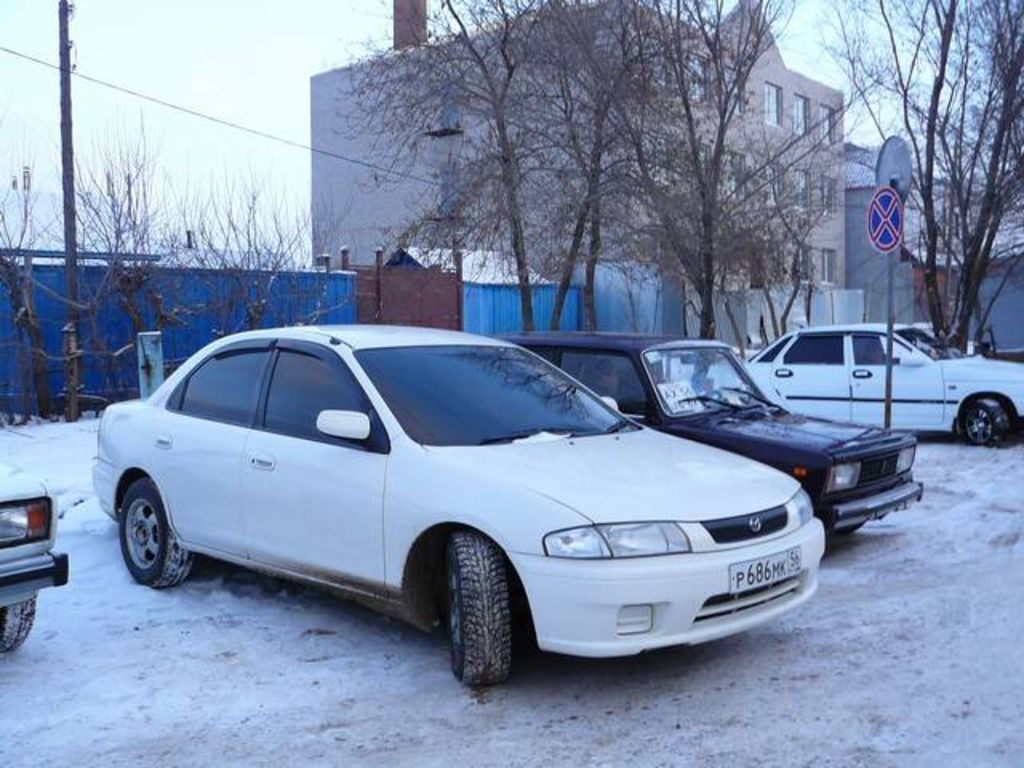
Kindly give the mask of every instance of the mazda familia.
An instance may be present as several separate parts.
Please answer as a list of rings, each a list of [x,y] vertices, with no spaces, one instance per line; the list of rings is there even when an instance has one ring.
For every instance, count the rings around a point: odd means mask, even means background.
[[[510,343],[456,332],[377,326],[340,326],[256,331],[220,339],[194,355],[147,400],[112,405],[102,417],[94,479],[101,506],[118,522],[124,563],[137,582],[161,589],[185,580],[195,552],[335,590],[428,630],[443,622],[449,632],[453,673],[468,685],[497,683],[509,675],[515,629],[532,630],[540,649],[584,656],[621,656],[669,645],[705,642],[754,627],[789,612],[814,594],[824,543],[823,529],[797,480],[749,459],[637,426],[556,367]]]

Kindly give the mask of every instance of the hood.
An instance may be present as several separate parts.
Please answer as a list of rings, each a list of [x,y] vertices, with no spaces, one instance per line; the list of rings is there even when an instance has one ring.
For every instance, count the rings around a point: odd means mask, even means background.
[[[485,476],[499,493],[500,487],[514,484],[562,504],[595,523],[654,520],[703,521],[748,514],[784,504],[801,488],[797,481],[769,467],[737,455],[647,429],[613,435],[528,441],[477,447],[428,448],[435,458],[459,470]]]
[[[762,411],[745,414],[714,413],[699,417],[692,417],[691,424],[700,417],[700,428],[710,433],[733,438],[738,441],[763,443],[773,446],[782,446],[795,451],[828,452],[866,447],[874,443],[886,442],[892,439],[892,435],[879,428],[817,418],[781,411],[769,414]],[[669,430],[678,421],[667,424]]]
[[[1013,362],[991,359],[980,356],[974,356],[957,359],[937,361],[942,367],[943,374],[947,383],[966,382],[995,383],[999,382],[1012,383],[1024,386],[1024,364]]]
[[[0,503],[15,501],[25,499],[39,498],[46,495],[45,486],[36,478],[11,465],[0,464]]]

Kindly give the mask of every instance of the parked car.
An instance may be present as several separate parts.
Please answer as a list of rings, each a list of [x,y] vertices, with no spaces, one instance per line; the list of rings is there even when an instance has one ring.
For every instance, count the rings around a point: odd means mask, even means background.
[[[894,335],[892,427],[896,429],[930,432],[949,430],[975,445],[988,445],[1001,439],[1007,432],[1020,427],[1024,404],[1024,370],[1017,364],[975,356],[964,357],[945,348],[933,347],[922,341],[920,329],[899,324]],[[811,415],[877,425],[883,425],[886,351],[885,326],[880,323],[810,328],[786,335],[751,359],[749,369],[762,388],[780,393],[795,410]]]
[[[544,360],[505,342],[453,332],[371,326],[259,330],[218,340],[192,357],[147,400],[111,405],[100,421],[94,480],[101,506],[118,522],[124,563],[137,582],[161,589],[184,580],[195,552],[333,589],[428,630],[446,619],[454,674],[468,685],[496,683],[509,675],[512,626],[532,626],[540,649],[582,656],[621,656],[663,646],[704,642],[745,630],[790,611],[813,595],[824,535],[798,482],[759,463],[638,427]]]
[[[772,466],[800,480],[828,533],[851,533],[870,520],[879,519],[922,498],[922,484],[913,480],[912,469],[916,448],[915,437],[795,414],[765,396],[752,380],[737,355],[729,346],[715,341],[677,340],[641,335],[594,333],[544,333],[515,335],[504,337],[543,356],[602,396],[613,397],[622,413],[657,430],[738,453]]]
[[[66,555],[53,553],[57,524],[56,505],[41,482],[16,468],[0,464],[0,653],[14,650],[25,642],[34,624],[38,591],[45,588],[65,585],[68,580],[68,559]]]

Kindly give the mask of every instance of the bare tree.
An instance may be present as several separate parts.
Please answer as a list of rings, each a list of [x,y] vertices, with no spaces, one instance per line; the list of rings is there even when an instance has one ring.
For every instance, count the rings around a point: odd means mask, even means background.
[[[882,135],[896,128],[908,136],[916,166],[914,191],[923,219],[924,277],[929,316],[936,331],[965,346],[970,335],[972,318],[978,312],[981,289],[999,253],[1000,230],[1024,196],[1024,166],[1019,138],[1024,117],[1024,6],[1014,0],[848,0],[848,11],[841,22],[842,46],[840,53],[858,97]],[[940,275],[940,257],[947,259],[946,279],[952,284],[952,306],[943,299]],[[897,115],[887,113],[884,104],[896,103]]]

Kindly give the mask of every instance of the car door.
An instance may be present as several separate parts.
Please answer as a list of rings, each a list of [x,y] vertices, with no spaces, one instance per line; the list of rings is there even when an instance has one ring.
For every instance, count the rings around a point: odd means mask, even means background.
[[[615,398],[621,413],[640,419],[646,418],[651,411],[647,394],[634,361],[627,354],[603,350],[577,349],[562,349],[561,366],[565,372],[577,379],[599,395]]]
[[[941,371],[935,363],[896,338],[894,344],[892,423],[893,428],[915,430],[940,429],[945,426],[944,386]],[[852,333],[851,338],[852,365],[850,369],[850,381],[852,392],[852,413],[854,421],[879,426],[884,425],[884,413],[886,345],[885,337],[876,333]]]
[[[810,415],[846,421],[851,417],[850,387],[844,352],[844,336],[840,333],[805,333],[799,335],[780,357],[775,359],[770,380],[775,387],[786,399],[792,410]]]
[[[236,345],[218,351],[197,366],[173,393],[165,410],[157,411],[152,429],[154,442],[153,459],[148,468],[162,494],[177,533],[186,545],[242,557],[246,551],[239,493],[243,452],[254,421],[266,367],[270,359],[270,340],[256,344]]]
[[[279,341],[257,427],[248,437],[243,465],[242,495],[249,554],[254,561],[295,572],[333,579],[379,583],[384,580],[383,499],[387,462],[387,438],[363,390],[344,361],[333,349],[310,342]],[[317,417],[322,410],[360,411],[371,415],[371,439],[357,442],[322,435],[316,428]]]

